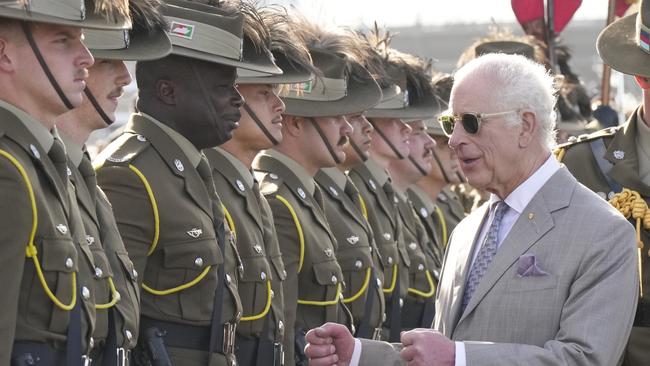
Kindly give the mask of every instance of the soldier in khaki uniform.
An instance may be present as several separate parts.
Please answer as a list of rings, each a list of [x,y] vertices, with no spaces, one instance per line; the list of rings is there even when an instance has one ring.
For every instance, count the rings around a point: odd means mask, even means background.
[[[648,50],[648,30],[650,26],[650,1],[642,1],[639,13],[625,17],[615,22],[602,31],[598,38],[597,45],[599,54],[605,63],[618,71],[635,76],[637,82],[643,91],[643,102],[623,125],[581,136],[575,141],[559,146],[556,155],[580,182],[617,207],[637,228],[638,248],[638,269],[640,284],[639,300],[632,330],[623,359],[623,365],[646,365],[650,359],[650,294],[649,290],[650,278],[650,211],[646,208],[650,198],[650,154],[648,153],[650,144],[650,116],[647,112],[650,108],[650,54]],[[635,210],[630,209],[636,204]]]
[[[56,124],[66,145],[66,150],[69,158],[70,180],[74,186],[86,234],[85,240],[92,252],[95,266],[94,271],[95,284],[94,288],[97,313],[97,323],[94,334],[94,348],[90,355],[95,365],[128,365],[130,350],[136,345],[140,312],[139,301],[139,291],[133,266],[120,236],[110,204],[97,184],[94,170],[85,149],[86,140],[92,131],[112,124],[115,118],[116,100],[122,93],[122,89],[132,81],[123,60],[144,60],[165,57],[171,50],[171,44],[166,33],[167,23],[157,9],[149,3],[131,0],[130,4],[134,27],[125,35],[125,31],[84,30],[84,43],[88,46],[97,62],[90,68],[83,105],[58,117]]]
[[[233,138],[217,148],[203,150],[212,168],[216,189],[222,201],[228,224],[235,237],[244,269],[239,275],[238,288],[243,308],[243,312],[237,331],[236,352],[238,364],[244,366],[280,366],[283,361],[283,347],[285,327],[282,283],[286,275],[270,207],[260,190],[251,168],[254,157],[261,151],[272,147],[282,141],[281,122],[284,104],[277,94],[277,84],[310,81],[315,70],[311,62],[307,47],[292,31],[293,24],[289,18],[277,11],[263,9],[259,11],[270,30],[270,47],[276,62],[283,70],[283,74],[276,76],[255,76],[245,70],[238,70],[238,89],[245,101],[238,129],[233,134]],[[256,46],[249,42],[244,45],[244,58],[253,62],[270,62],[264,43]]]
[[[409,286],[402,313],[402,329],[406,330],[431,326],[435,312],[434,296],[439,278],[438,274],[440,267],[436,265],[436,256],[434,250],[437,246],[432,238],[428,235],[424,226],[420,221],[407,194],[407,188],[429,173],[432,167],[433,159],[431,151],[435,144],[432,138],[427,134],[424,122],[420,119],[408,122],[412,130],[409,140],[409,154],[408,159],[397,160],[391,161],[388,171],[393,179],[396,195],[398,212],[403,223],[403,235],[408,251],[409,259],[411,264],[409,268]],[[433,96],[430,91],[428,95]],[[432,110],[432,115],[436,112]]]
[[[250,67],[259,72],[281,73],[275,65],[261,67],[241,61],[242,34],[244,21],[239,9],[226,4],[216,7],[181,0],[167,3],[162,10],[171,25],[169,35],[173,45],[172,54],[162,59],[136,63],[136,77],[139,88],[138,112],[127,124],[124,132],[97,157],[98,181],[112,203],[119,230],[136,269],[142,287],[139,341],[134,351],[134,361],[138,364],[169,362],[174,365],[235,365],[234,348],[235,327],[241,315],[241,305],[237,291],[235,270],[243,271],[230,231],[226,227],[220,201],[215,191],[209,163],[199,150],[218,145],[228,140],[237,124],[242,98],[234,87],[236,67]]]
[[[0,7],[0,37],[2,65],[0,72],[0,116],[2,132],[0,138],[1,212],[3,253],[0,265],[4,282],[0,323],[0,365],[80,365],[87,360],[92,347],[92,335],[95,328],[95,301],[92,255],[85,241],[85,235],[76,201],[72,201],[73,189],[68,180],[65,149],[54,126],[54,121],[57,116],[81,104],[87,71],[94,61],[87,48],[83,45],[81,28],[125,29],[130,27],[126,2],[68,4],[63,12],[63,1],[47,2],[4,2]]]
[[[310,329],[329,321],[343,322],[351,325],[348,312],[342,302],[342,291],[345,286],[343,275],[335,253],[336,240],[325,216],[323,194],[313,178],[320,168],[335,166],[345,158],[343,148],[352,129],[343,115],[362,111],[377,103],[381,94],[379,87],[373,82],[370,74],[359,65],[354,65],[347,57],[328,48],[322,37],[322,32],[307,32],[312,25],[301,24],[302,36],[312,36],[306,39],[314,65],[323,73],[305,83],[293,84],[283,89],[281,94],[287,108],[282,121],[283,142],[255,159],[254,166],[261,178],[261,191],[267,198],[272,209],[279,241],[287,274],[284,290],[287,349],[285,360],[287,364],[307,365],[307,361],[302,353],[304,346],[304,334]],[[349,73],[350,68],[360,69],[358,73]],[[295,345],[290,342],[295,338]]]
[[[362,205],[358,189],[346,174],[351,167],[361,164],[367,159],[372,127],[364,115],[364,111],[344,116],[353,129],[344,148],[345,160],[335,167],[320,169],[314,178],[323,193],[326,216],[337,243],[336,255],[342,270],[346,286],[343,291],[344,302],[352,313],[357,337],[372,339],[381,339],[381,327],[384,320],[385,304],[383,293],[383,268],[372,230],[367,219],[367,213]],[[370,70],[377,83],[385,88],[386,93],[382,90],[383,97],[393,90],[383,68],[383,61],[381,57],[365,38],[351,33],[331,35],[331,40],[324,42],[339,46],[338,51],[347,55]],[[346,42],[339,42],[343,36]]]

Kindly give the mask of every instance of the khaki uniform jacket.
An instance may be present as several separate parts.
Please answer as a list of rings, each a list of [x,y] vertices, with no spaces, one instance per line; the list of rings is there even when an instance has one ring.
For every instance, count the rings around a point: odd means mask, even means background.
[[[118,230],[110,204],[105,195],[96,184],[96,177],[88,157],[82,154],[80,164],[84,164],[86,170],[83,174],[73,158],[69,158],[70,180],[75,188],[77,202],[79,206],[86,234],[85,241],[92,252],[95,263],[94,274],[94,288],[97,311],[97,325],[94,335],[95,347],[100,346],[108,335],[110,326],[108,312],[114,311],[113,317],[114,321],[113,326],[117,348],[133,349],[137,341],[140,309],[139,304],[139,290],[133,264],[129,258]],[[118,297],[113,294],[109,281],[113,283]],[[68,144],[68,151],[71,156],[70,150],[76,148]],[[107,350],[104,352],[115,352],[115,350]]]
[[[38,123],[22,112],[15,113],[2,106],[0,112],[0,209],[2,216],[0,223],[0,241],[3,247],[0,263],[0,275],[3,280],[3,295],[0,301],[0,364],[9,365],[14,341],[43,342],[60,351],[65,351],[70,312],[64,307],[72,304],[73,293],[77,292],[76,300],[82,310],[81,324],[82,352],[86,352],[95,319],[93,281],[89,271],[92,255],[85,244],[78,208],[72,200],[73,188],[64,182],[43,147],[35,136],[22,121],[30,119],[32,123]],[[30,242],[35,246],[31,251],[34,257],[26,259],[26,251]],[[52,298],[47,295],[44,285],[50,290],[61,306],[57,306]],[[83,297],[78,291],[84,287],[88,289]],[[39,279],[38,272],[42,273],[44,284]],[[36,268],[35,259],[38,263],[40,271]]]
[[[442,239],[445,244],[445,246],[456,226],[466,215],[459,197],[448,187],[444,187],[438,196],[436,202],[436,206],[439,207],[442,212],[442,217],[439,215],[436,216],[438,230],[441,232]]]
[[[428,196],[416,186],[407,189],[407,194],[412,205],[430,240],[432,259],[434,263],[434,277],[439,280],[439,273],[441,268],[444,255],[446,242],[442,241],[441,233],[438,224],[442,212]]]
[[[230,232],[225,232],[226,243],[222,243],[225,253],[221,250],[217,237],[225,227],[225,220],[215,193],[210,195],[198,172],[178,143],[162,127],[146,116],[135,114],[126,126],[125,132],[108,146],[97,158],[96,165],[98,182],[112,204],[119,230],[127,250],[135,266],[142,287],[141,300],[141,313],[143,317],[175,323],[208,327],[211,323],[217,285],[225,284],[221,322],[237,322],[241,314],[241,304],[237,293],[235,268],[241,268]],[[174,365],[205,365],[207,354],[199,356],[175,349],[170,354]],[[225,266],[225,279],[217,279],[218,266]],[[224,357],[218,364],[227,364]]]
[[[346,286],[343,293],[344,301],[352,313],[357,331],[362,321],[368,319],[368,327],[376,329],[381,328],[385,309],[383,290],[383,268],[375,242],[372,230],[360,207],[359,195],[358,191],[350,179],[343,172],[339,172],[346,181],[353,189],[349,192],[335,182],[328,172],[321,170],[316,174],[315,179],[323,194],[325,205],[325,212],[328,222],[337,242],[336,251],[336,256],[343,272]],[[374,296],[371,314],[365,314],[366,304],[369,296]],[[348,196],[351,191],[354,197]]]
[[[223,150],[217,148],[203,150],[212,168],[215,186],[225,208],[226,217],[231,231],[235,236],[244,270],[239,277],[238,288],[243,308],[243,314],[237,331],[240,336],[250,339],[263,337],[275,342],[283,342],[284,328],[284,308],[282,284],[286,274],[275,230],[272,214],[267,201],[260,193],[258,183],[253,180],[252,173],[247,170],[243,172],[228,159],[237,159]],[[247,179],[254,182],[252,187],[248,185]],[[268,320],[266,333],[262,334]],[[249,177],[244,177],[243,174],[249,174]]]
[[[397,212],[397,202],[393,192],[393,199],[389,199],[387,194],[368,168],[367,163],[353,168],[347,173],[358,188],[368,215],[368,220],[372,229],[383,262],[384,272],[384,293],[386,297],[386,303],[390,303],[397,281],[399,281],[399,298],[403,299],[407,293],[409,277],[410,259],[403,238],[403,232],[401,219]]]
[[[260,182],[261,191],[267,199],[270,205],[287,274],[284,284],[285,317],[286,325],[285,336],[287,347],[285,354],[285,364],[293,365],[294,347],[293,340],[297,332],[317,327],[327,322],[341,322],[343,310],[340,298],[343,285],[343,275],[335,254],[335,238],[331,231],[324,213],[316,199],[308,193],[297,174],[276,158],[266,154],[260,154],[252,165],[262,178]],[[310,177],[301,177],[305,179],[314,179]]]
[[[646,202],[650,203],[650,187],[642,182],[639,176],[639,163],[636,144],[637,124],[642,122],[640,115],[640,107],[623,126],[602,130],[589,135],[583,135],[575,142],[560,147],[564,152],[564,156],[561,161],[581,183],[604,198],[609,196],[611,189],[601,171],[590,147],[590,143],[597,139],[602,139],[606,147],[604,158],[613,165],[608,175],[621,186],[638,192]],[[646,363],[650,360],[650,327],[634,327],[625,355],[625,365],[638,365]],[[640,299],[639,306],[637,310],[637,322],[643,318],[650,323],[650,231],[641,228],[641,237],[644,247],[640,252],[643,270],[642,274],[644,291],[644,297]],[[635,220],[630,221],[635,224]]]

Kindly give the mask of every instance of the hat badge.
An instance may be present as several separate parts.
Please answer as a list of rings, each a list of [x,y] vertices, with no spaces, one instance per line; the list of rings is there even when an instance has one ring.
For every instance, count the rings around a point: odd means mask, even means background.
[[[66,225],[62,224],[58,224],[56,227],[58,231],[62,234],[66,234],[68,231],[68,229]]]
[[[347,240],[349,244],[354,245],[359,242],[359,237],[355,235],[354,235],[347,238],[345,239]]]
[[[625,152],[621,150],[617,150],[613,152],[613,154],[614,158],[618,160],[623,160],[625,156]]]
[[[193,238],[198,238],[201,234],[202,236],[202,229],[198,228],[194,228],[188,231],[187,232],[188,235]]]
[[[174,164],[176,168],[179,172],[183,172],[184,170],[184,166],[182,162],[178,159],[175,159],[174,162]]]
[[[241,192],[244,192],[245,191],[245,187],[241,180],[237,179],[239,180],[236,180],[237,187],[238,187]]]

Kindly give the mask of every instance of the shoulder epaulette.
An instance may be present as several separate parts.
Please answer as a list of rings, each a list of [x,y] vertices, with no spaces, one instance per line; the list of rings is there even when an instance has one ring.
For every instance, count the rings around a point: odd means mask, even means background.
[[[127,133],[120,136],[101,153],[96,160],[95,169],[107,164],[116,165],[122,165],[129,164],[130,162],[150,145],[147,139],[141,135]]]
[[[272,195],[276,193],[281,185],[283,184],[283,180],[275,173],[263,172],[256,172],[256,176],[260,183],[260,192],[265,196]]]
[[[556,149],[561,149],[566,148],[579,143],[588,142],[600,138],[614,135],[618,130],[621,127],[620,126],[612,127],[599,130],[589,134],[583,134],[576,137],[574,136],[570,137],[566,143],[561,144],[556,147]]]

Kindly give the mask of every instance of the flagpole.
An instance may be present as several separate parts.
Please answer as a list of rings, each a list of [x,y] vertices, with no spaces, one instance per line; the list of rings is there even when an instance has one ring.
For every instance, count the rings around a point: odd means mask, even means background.
[[[611,78],[611,68],[607,64],[603,63],[603,68],[601,86],[601,105],[609,106],[610,102],[610,94],[611,90],[610,86]],[[615,15],[616,0],[609,0],[608,7],[608,12],[607,14],[606,27],[614,21]]]
[[[557,57],[555,51],[555,29],[554,14],[555,0],[546,0],[546,26],[547,36],[546,34],[550,67],[550,71],[554,74],[556,73]]]

